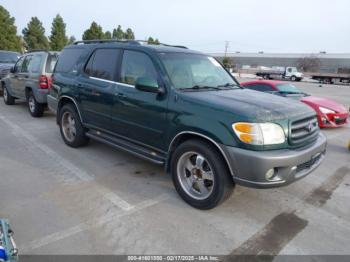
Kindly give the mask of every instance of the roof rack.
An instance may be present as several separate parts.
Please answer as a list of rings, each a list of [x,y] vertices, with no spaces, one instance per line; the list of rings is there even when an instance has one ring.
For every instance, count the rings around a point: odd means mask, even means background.
[[[98,39],[94,40],[83,40],[74,42],[73,45],[88,44],[108,43],[121,43],[137,45],[147,45],[148,43],[148,41],[142,40],[136,40],[120,39],[122,40],[114,39]],[[161,43],[158,44],[160,45],[170,47],[174,47],[188,49],[187,47],[179,45],[172,45]]]

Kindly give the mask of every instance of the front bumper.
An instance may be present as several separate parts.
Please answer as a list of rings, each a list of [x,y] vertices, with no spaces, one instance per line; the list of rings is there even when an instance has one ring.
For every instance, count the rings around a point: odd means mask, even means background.
[[[321,128],[332,128],[341,126],[347,124],[348,122],[349,113],[348,112],[344,112],[342,113],[337,113],[325,114],[321,113],[318,117],[319,124]]]
[[[241,185],[258,188],[269,188],[287,185],[295,181],[304,177],[316,169],[324,159],[325,155],[327,142],[325,136],[320,133],[319,137],[313,144],[306,147],[292,150],[288,149],[282,150],[260,151],[252,151],[234,147],[224,146],[230,167],[233,173],[233,178],[236,183]],[[269,180],[266,177],[266,173],[273,168],[275,176]]]

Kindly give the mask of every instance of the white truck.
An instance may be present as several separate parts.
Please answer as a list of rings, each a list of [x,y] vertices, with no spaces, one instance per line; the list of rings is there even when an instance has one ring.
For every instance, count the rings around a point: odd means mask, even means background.
[[[299,73],[296,67],[277,67],[267,68],[265,67],[260,70],[256,72],[256,75],[265,79],[287,79],[293,81],[300,81],[303,79],[303,75],[300,71]]]

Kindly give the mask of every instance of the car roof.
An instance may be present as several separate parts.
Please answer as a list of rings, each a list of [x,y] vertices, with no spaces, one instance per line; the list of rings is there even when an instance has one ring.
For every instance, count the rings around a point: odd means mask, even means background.
[[[257,84],[266,84],[274,87],[279,84],[283,84],[285,82],[274,80],[269,80],[259,79],[261,80],[256,80],[246,81],[241,83],[242,86],[246,85]]]

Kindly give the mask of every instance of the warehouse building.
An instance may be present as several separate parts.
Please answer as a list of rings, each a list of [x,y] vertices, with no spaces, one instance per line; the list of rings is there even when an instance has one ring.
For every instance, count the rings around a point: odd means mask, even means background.
[[[298,67],[300,64],[300,60],[304,58],[310,58],[310,57],[319,59],[319,72],[336,73],[341,73],[350,72],[350,53],[346,54],[329,54],[324,52],[316,54],[294,54],[272,53],[242,53],[236,52],[238,53],[227,53],[227,57],[231,58],[236,68],[239,69],[250,67],[254,68],[255,67],[266,66],[264,67],[282,66],[280,67],[293,66]],[[222,61],[225,56],[223,53],[215,53],[210,54]]]

